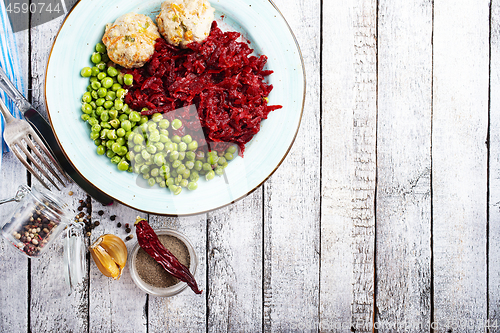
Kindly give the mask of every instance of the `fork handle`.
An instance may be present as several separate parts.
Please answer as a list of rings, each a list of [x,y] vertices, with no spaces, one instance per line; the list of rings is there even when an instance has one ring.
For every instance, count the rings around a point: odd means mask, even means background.
[[[10,80],[4,70],[0,66],[0,89],[4,91],[14,103],[19,110],[24,114],[28,110],[31,108],[31,104],[27,100],[17,89]]]
[[[7,124],[11,122],[16,119],[12,116],[12,115],[2,99],[0,97],[0,112],[3,116],[5,121]],[[1,70],[1,66],[0,68]]]

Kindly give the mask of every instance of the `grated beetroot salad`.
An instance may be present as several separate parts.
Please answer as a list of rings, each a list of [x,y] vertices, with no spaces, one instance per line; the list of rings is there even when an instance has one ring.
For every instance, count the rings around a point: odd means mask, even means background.
[[[133,110],[149,109],[141,114],[150,115],[156,113],[166,113],[165,118],[170,118],[168,112],[185,106],[196,105],[197,114],[189,107],[182,113],[176,112],[175,116],[181,118],[183,125],[175,134],[182,135],[189,133],[193,138],[202,142],[206,139],[211,149],[223,149],[230,143],[237,143],[242,154],[245,145],[260,129],[261,120],[267,118],[269,112],[281,108],[281,105],[267,105],[267,98],[273,87],[265,82],[264,78],[274,72],[270,70],[262,70],[267,60],[266,56],[248,56],[254,51],[245,43],[237,41],[241,34],[236,32],[222,32],[214,21],[209,35],[203,43],[190,43],[185,50],[169,45],[162,37],[156,41],[155,52],[150,60],[144,67],[135,69],[122,69],[123,73],[133,74],[134,82],[125,97],[125,101]],[[201,124],[204,134],[194,134]]]

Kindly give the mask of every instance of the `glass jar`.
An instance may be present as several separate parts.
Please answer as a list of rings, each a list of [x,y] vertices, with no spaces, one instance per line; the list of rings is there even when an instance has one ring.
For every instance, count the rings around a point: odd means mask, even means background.
[[[86,269],[85,251],[86,251],[83,235],[84,223],[72,223],[67,205],[58,197],[50,191],[35,186],[31,188],[22,184],[13,198],[1,200],[0,204],[12,201],[18,201],[17,205],[8,218],[1,231],[4,238],[20,253],[31,258],[38,258],[49,249],[51,244],[66,230],[66,236],[64,242],[64,260],[66,272],[66,281],[70,288],[83,280]]]

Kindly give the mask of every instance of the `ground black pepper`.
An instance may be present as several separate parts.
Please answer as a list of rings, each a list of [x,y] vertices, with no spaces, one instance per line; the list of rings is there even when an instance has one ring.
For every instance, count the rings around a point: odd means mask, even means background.
[[[140,279],[145,283],[160,288],[166,288],[178,283],[179,281],[170,274],[158,263],[141,248],[139,248],[135,261],[137,272]],[[190,267],[190,258],[188,250],[185,244],[179,239],[173,236],[167,235],[158,235],[158,238],[163,245],[184,265],[188,268]]]

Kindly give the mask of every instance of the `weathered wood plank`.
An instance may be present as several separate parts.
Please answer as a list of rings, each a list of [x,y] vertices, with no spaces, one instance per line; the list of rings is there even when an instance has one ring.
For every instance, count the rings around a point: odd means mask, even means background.
[[[489,176],[490,193],[489,202],[489,241],[488,264],[489,288],[488,292],[489,300],[489,320],[492,327],[490,332],[496,332],[500,326],[500,97],[497,92],[500,91],[500,1],[491,1],[491,20],[490,24],[491,46],[490,91],[490,127]]]
[[[350,2],[340,1],[323,2],[323,50],[322,73],[323,108],[322,121],[322,194],[321,217],[321,243],[320,330],[326,332],[344,332],[353,329],[357,332],[371,332],[373,314],[374,270],[374,222],[376,126],[376,1],[366,0]]]
[[[198,266],[195,274],[195,278],[200,289],[204,292],[199,295],[195,294],[189,287],[178,295],[171,297],[159,297],[149,296],[148,309],[148,326],[149,332],[206,332],[206,291],[207,293],[206,281],[206,214],[196,216],[177,218],[170,218],[153,215],[150,215],[150,225],[154,228],[168,228],[173,229],[185,235],[190,241],[194,247],[198,258]]]
[[[90,332],[147,332],[147,295],[135,285],[130,275],[130,271],[126,265],[120,279],[116,281],[103,275],[91,258],[90,262],[89,307],[89,324]],[[135,233],[133,225],[138,215],[147,219],[147,215],[115,202],[110,206],[105,206],[93,200],[92,205],[92,217],[93,223],[99,220],[99,225],[92,232],[92,242],[104,234],[113,234],[125,241],[126,236],[125,225],[128,223],[135,238]],[[135,242],[131,240],[125,242],[129,251]],[[122,224],[121,228],[116,227],[118,222]],[[116,216],[114,222],[110,216]],[[101,209],[104,214],[99,216]]]
[[[377,179],[376,250],[376,326],[379,332],[421,332],[428,329],[431,321],[430,301],[431,267],[431,250],[430,246],[431,226],[431,127],[432,83],[432,2],[427,0],[404,2],[393,0],[379,2],[378,45],[378,62]]]
[[[80,285],[68,296],[69,290],[65,282],[63,259],[62,238],[59,238],[40,260],[31,260],[30,328],[33,332],[60,331],[76,331],[87,330],[88,296],[88,286],[86,281]],[[46,117],[46,110],[44,100],[44,77],[48,56],[55,36],[62,22],[62,17],[31,29],[31,39],[32,51],[31,56],[32,92],[32,103],[39,112]],[[85,196],[84,192],[75,184],[71,184],[58,194],[64,201],[68,203],[70,208],[75,208],[79,199]],[[68,196],[69,191],[74,193],[72,197]],[[31,21],[36,20],[36,14],[34,14]],[[32,179],[32,183],[37,184],[37,181]]]
[[[26,332],[28,325],[28,259],[10,247],[6,240],[2,238],[0,245],[0,279],[2,282],[2,288],[0,288],[0,331],[6,332],[15,328],[19,332]],[[27,171],[11,152],[2,155],[2,163],[0,177],[0,195],[2,199],[13,196],[16,192],[18,186],[27,183]],[[18,49],[21,57],[20,62],[23,67],[24,82],[26,82],[26,94],[28,81],[27,70],[29,62],[28,53],[28,30],[16,33]],[[9,203],[0,206],[1,227],[7,222],[6,219],[15,207],[16,203]],[[0,146],[0,154],[3,153]]]
[[[208,274],[210,282],[208,289],[208,326],[209,332],[236,331],[255,332],[262,331],[262,189],[258,188],[253,194],[234,204],[208,214]]]
[[[319,240],[320,228],[319,224],[320,214],[320,108],[319,94],[320,82],[320,1],[298,1],[292,2],[281,0],[274,1],[293,30],[301,47],[307,75],[307,96],[301,124],[294,146],[278,170],[264,185],[264,310],[264,331],[309,331],[318,329],[319,295],[319,258],[320,244]]]
[[[434,66],[432,150],[433,233],[434,281],[434,325],[437,332],[466,332],[482,330],[487,316],[486,263],[487,154],[488,105],[489,0],[434,1]]]

